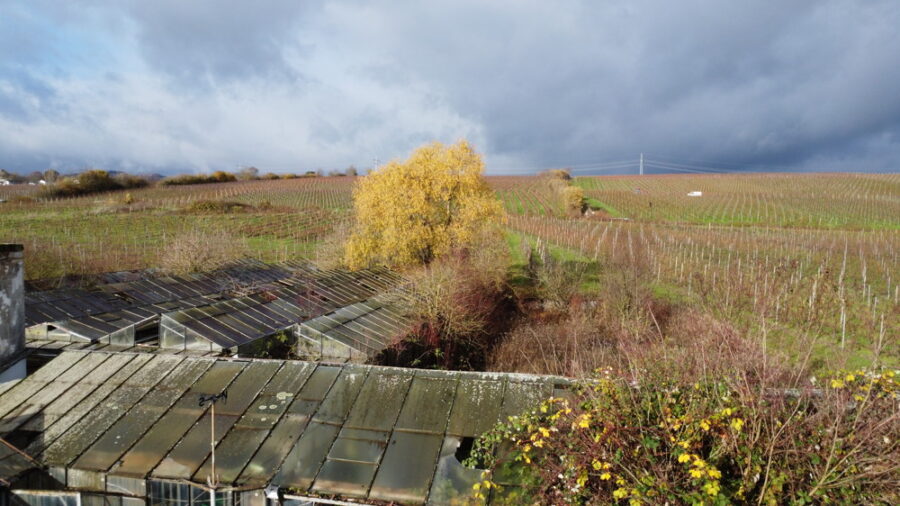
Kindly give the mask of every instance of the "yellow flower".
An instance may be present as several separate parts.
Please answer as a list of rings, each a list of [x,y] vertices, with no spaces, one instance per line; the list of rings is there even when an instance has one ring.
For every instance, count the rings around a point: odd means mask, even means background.
[[[843,388],[844,384],[840,379],[833,379],[831,382],[831,387],[837,389]]]
[[[702,471],[698,469],[691,469],[690,471],[690,475],[694,478],[701,478],[703,475],[703,471]]]
[[[718,482],[711,482],[706,483],[703,488],[706,493],[711,496],[716,496],[720,489]]]
[[[623,488],[617,488],[613,493],[613,497],[617,499],[621,499],[627,497],[628,493],[627,489]]]
[[[852,374],[848,374],[845,378],[845,379],[849,384],[849,382],[853,382],[855,380],[855,376]]]
[[[576,480],[576,482],[580,487],[584,487],[588,480],[588,476],[587,472],[583,471],[579,474],[579,475]]]
[[[540,448],[542,448],[544,445],[544,441],[539,439],[539,440],[534,441],[534,446]]]
[[[611,474],[609,472],[605,472],[600,475],[600,479],[605,481],[610,479],[611,478]]]
[[[706,420],[702,420],[700,424],[701,427],[704,431],[708,431],[710,429],[710,425]]]
[[[547,429],[543,427],[542,426],[539,430],[543,436],[544,437],[546,438],[550,436],[550,431]]]
[[[685,449],[686,449],[689,447],[689,443],[685,441],[680,441],[682,442],[676,443],[680,446]]]
[[[631,506],[638,506],[642,504],[642,503],[639,499],[635,498],[631,498],[633,499],[630,499],[629,504]]]
[[[723,415],[726,416],[730,416],[732,413],[733,412],[731,408],[725,408],[722,412]]]
[[[578,426],[582,428],[589,428],[590,416],[589,414],[584,414],[580,419],[578,423]]]
[[[690,459],[690,455],[686,453],[684,453],[678,457],[678,462],[680,463],[684,463],[689,461]]]
[[[476,483],[472,485],[472,489],[478,491],[476,490],[480,490],[481,486],[481,484],[480,483]]]
[[[744,423],[744,421],[740,418],[736,418],[732,420],[730,424],[733,429],[737,431],[741,430]]]
[[[720,471],[714,468],[710,468],[707,472],[710,477],[716,479],[720,479],[722,475]]]
[[[531,451],[532,448],[531,445],[527,444],[523,447],[523,452],[527,453]]]

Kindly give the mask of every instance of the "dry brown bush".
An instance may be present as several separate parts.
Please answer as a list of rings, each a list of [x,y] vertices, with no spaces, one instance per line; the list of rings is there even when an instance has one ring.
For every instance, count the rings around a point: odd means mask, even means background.
[[[331,269],[344,267],[344,252],[346,243],[351,234],[352,228],[352,224],[345,219],[334,224],[332,228],[332,232],[323,238],[316,248],[314,254],[313,263],[318,267],[322,269]]]
[[[492,353],[488,367],[495,371],[511,371],[535,374],[549,374],[572,377],[586,377],[597,367],[614,361],[615,347],[609,337],[604,335],[593,315],[579,309],[565,318],[548,322],[527,322],[518,326],[509,333]]]
[[[485,234],[473,247],[458,251],[409,273],[413,315],[416,322],[411,332],[399,339],[393,348],[383,355],[382,362],[392,365],[482,370],[489,351],[498,337],[508,330],[515,308],[509,297],[505,279],[508,249],[500,236]]]
[[[176,236],[168,243],[160,259],[160,267],[166,271],[175,274],[184,274],[203,271],[213,270],[229,262],[245,257],[249,253],[244,239],[223,230],[210,231],[197,229],[190,229]]]
[[[488,362],[490,370],[586,377],[599,368],[611,368],[621,377],[638,380],[652,374],[666,377],[681,382],[692,382],[710,378],[741,377],[756,383],[764,378],[770,382],[776,376],[786,379],[788,358],[763,349],[760,343],[727,323],[696,309],[683,306],[674,306],[658,300],[646,299],[643,306],[627,311],[622,310],[621,301],[599,299],[583,302],[573,307],[568,315],[547,321],[527,320],[516,326],[495,348]],[[789,368],[795,376],[803,376],[806,372],[803,363]]]

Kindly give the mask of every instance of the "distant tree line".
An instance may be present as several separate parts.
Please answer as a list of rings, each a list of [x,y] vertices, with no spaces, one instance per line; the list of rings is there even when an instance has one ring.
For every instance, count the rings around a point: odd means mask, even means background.
[[[42,187],[35,197],[40,198],[65,198],[112,191],[141,188],[156,184],[163,186],[170,186],[221,183],[240,181],[289,179],[323,176],[323,170],[309,170],[299,174],[278,174],[270,172],[263,174],[255,167],[246,167],[236,172],[216,171],[209,174],[184,174],[165,177],[158,175],[141,176],[122,172],[92,169],[76,174],[61,175],[57,170],[35,171],[27,175],[22,175],[0,169],[0,180],[15,184],[40,184]],[[352,165],[343,171],[328,171],[328,177],[357,176],[357,169]]]
[[[72,197],[96,193],[127,189],[147,187],[151,182],[146,178],[125,173],[119,173],[112,175],[108,171],[98,170],[88,170],[76,176],[62,177],[42,188],[37,197],[42,198],[55,198]]]
[[[266,180],[289,179],[316,177],[323,177],[323,171],[319,169],[306,171],[300,174],[290,173],[278,174],[270,172],[260,175],[259,169],[251,166],[234,173],[222,171],[217,171],[211,174],[191,174],[171,176],[160,181],[160,185],[165,186],[218,183],[238,181]],[[359,171],[352,165],[343,171],[332,170],[327,173],[329,177],[357,176]]]
[[[37,184],[43,181],[46,183],[51,183],[57,181],[61,176],[59,172],[53,169],[49,169],[43,172],[39,171],[34,171],[27,175],[21,175],[0,169],[0,178],[14,184],[26,184],[30,183]]]

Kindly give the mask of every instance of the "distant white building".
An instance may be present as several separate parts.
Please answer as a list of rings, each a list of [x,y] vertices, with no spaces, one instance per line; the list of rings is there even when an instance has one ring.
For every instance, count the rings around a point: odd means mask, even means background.
[[[5,179],[0,179],[0,186],[6,186],[11,184],[11,182],[9,180]]]
[[[702,191],[692,191],[688,193],[687,196],[692,197],[698,197],[702,196]]]

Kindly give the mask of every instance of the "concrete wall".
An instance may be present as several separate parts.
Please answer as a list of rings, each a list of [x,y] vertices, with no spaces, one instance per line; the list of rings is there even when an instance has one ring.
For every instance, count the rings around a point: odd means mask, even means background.
[[[24,273],[23,246],[15,244],[0,244],[0,368],[7,365],[11,358],[16,358],[23,352],[25,343],[24,338],[25,311],[24,298]]]

